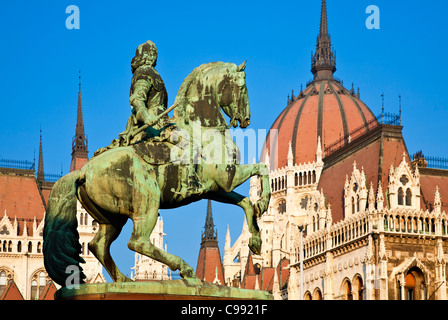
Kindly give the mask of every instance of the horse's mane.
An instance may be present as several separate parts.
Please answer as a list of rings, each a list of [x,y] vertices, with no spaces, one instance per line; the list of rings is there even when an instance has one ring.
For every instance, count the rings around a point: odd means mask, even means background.
[[[203,78],[202,75],[209,71],[213,68],[229,68],[234,64],[219,61],[217,62],[212,62],[203,64],[196,68],[187,76],[182,84],[179,89],[176,97],[175,101],[182,105],[183,99],[187,98],[189,88],[198,81]]]

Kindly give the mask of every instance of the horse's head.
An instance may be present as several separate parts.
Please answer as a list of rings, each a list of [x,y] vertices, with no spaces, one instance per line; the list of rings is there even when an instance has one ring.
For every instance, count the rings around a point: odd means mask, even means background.
[[[246,76],[245,72],[246,62],[245,60],[241,65],[237,66],[233,64],[227,69],[228,71],[219,85],[219,94],[220,98],[218,102],[220,106],[226,114],[226,115],[230,117],[230,126],[237,127],[239,121],[241,128],[246,128],[250,123],[250,111],[248,95],[245,78]]]
[[[227,124],[223,112],[230,118],[230,125],[236,127],[239,121],[241,127],[246,128],[250,122],[250,112],[247,89],[245,79],[245,62],[238,66],[232,63],[216,62],[212,62],[200,66],[194,69],[192,73],[187,77],[181,86],[176,97],[176,101],[180,106],[175,109],[173,119],[179,124],[184,123],[188,125],[193,120],[200,120],[202,126],[209,127],[219,127]]]

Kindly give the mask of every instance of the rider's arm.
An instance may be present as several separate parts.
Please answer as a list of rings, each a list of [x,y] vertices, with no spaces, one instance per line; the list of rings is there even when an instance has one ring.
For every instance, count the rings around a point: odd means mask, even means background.
[[[130,98],[130,104],[134,109],[136,113],[136,117],[138,121],[146,124],[150,124],[154,121],[153,117],[149,113],[146,104],[147,96],[151,88],[151,84],[148,80],[139,79],[134,85],[133,92]]]

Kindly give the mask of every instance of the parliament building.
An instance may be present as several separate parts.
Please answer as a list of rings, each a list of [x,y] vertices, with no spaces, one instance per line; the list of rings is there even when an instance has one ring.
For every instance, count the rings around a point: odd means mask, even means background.
[[[442,200],[448,197],[448,171],[445,163],[436,158],[425,158],[423,151],[410,155],[402,135],[401,106],[398,114],[383,113],[376,116],[361,99],[358,91],[345,88],[342,82],[333,76],[336,70],[336,54],[332,46],[327,21],[326,1],[322,0],[320,28],[314,53],[311,60],[311,71],[314,77],[297,96],[291,96],[286,107],[274,120],[265,142],[262,158],[269,168],[272,195],[268,211],[258,220],[263,243],[261,255],[253,255],[246,246],[251,235],[245,226],[233,246],[228,233],[223,260],[224,280],[227,285],[251,289],[255,288],[272,292],[277,299],[326,300],[447,300],[446,267],[448,248],[448,204]],[[251,178],[250,198],[255,203],[260,193],[259,178]]]
[[[261,255],[252,254],[247,246],[251,235],[244,220],[241,234],[232,242],[228,229],[222,257],[219,250],[210,201],[208,202],[205,227],[201,240],[196,273],[203,280],[223,285],[271,292],[275,299],[294,300],[447,300],[448,214],[448,170],[445,162],[426,156],[421,152],[410,155],[402,134],[401,107],[398,114],[383,113],[376,115],[361,99],[359,90],[348,89],[333,75],[336,71],[336,56],[328,29],[326,0],[322,0],[319,34],[311,61],[312,80],[298,94],[289,96],[286,108],[272,119],[273,123],[267,136],[261,159],[270,168],[269,176],[272,195],[268,210],[258,221],[263,244]],[[52,299],[57,287],[48,276],[43,265],[42,238],[45,207],[53,182],[47,181],[43,169],[42,138],[36,175],[33,162],[9,162],[1,158],[0,169],[0,299]],[[102,267],[86,246],[98,227],[78,202],[78,226],[88,282],[105,282]],[[79,89],[77,124],[73,142],[71,171],[79,169],[89,160],[82,118],[81,90]],[[136,253],[133,280],[171,279],[167,267]],[[250,182],[250,200],[256,202],[261,192],[259,178],[253,177]],[[160,218],[151,241],[163,248],[163,222]]]

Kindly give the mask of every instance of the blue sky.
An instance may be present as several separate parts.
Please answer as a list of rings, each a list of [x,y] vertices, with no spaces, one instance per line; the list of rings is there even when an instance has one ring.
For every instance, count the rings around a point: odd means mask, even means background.
[[[310,54],[314,48],[319,27],[320,1],[138,1],[25,1],[3,1],[0,12],[0,38],[2,42],[0,53],[0,158],[30,160],[38,153],[40,127],[43,132],[44,169],[46,173],[68,173],[71,156],[71,143],[75,130],[78,82],[78,69],[82,74],[82,93],[85,129],[88,137],[90,156],[98,148],[106,145],[124,129],[129,113],[130,62],[138,45],[148,40],[155,41],[159,52],[157,68],[167,87],[170,106],[184,78],[198,65],[213,61],[241,63],[247,58],[247,84],[252,115],[251,124],[252,129],[268,129],[286,105],[287,96],[293,88],[296,93],[313,77],[310,71]],[[385,95],[385,111],[398,113],[398,95],[402,96],[403,134],[410,154],[422,149],[425,155],[448,157],[448,141],[445,129],[448,112],[448,98],[446,86],[448,44],[446,19],[447,1],[431,1],[431,5],[423,5],[421,1],[349,0],[327,0],[328,22],[333,45],[337,52],[337,78],[342,79],[346,88],[360,87],[361,99],[378,115],[381,111],[381,93]],[[202,201],[180,209],[162,211],[169,251],[182,257],[195,268],[204,222],[207,202]],[[241,231],[244,211],[237,207],[213,203],[214,219],[222,252],[227,228],[229,224],[233,243]],[[131,232],[129,223],[113,247],[113,254],[123,272],[129,274],[135,257],[126,245]],[[65,8],[70,5],[78,5],[80,12],[80,30],[67,30]],[[380,8],[380,30],[366,29],[366,9],[372,3]],[[238,188],[241,193],[248,193],[248,183]]]

